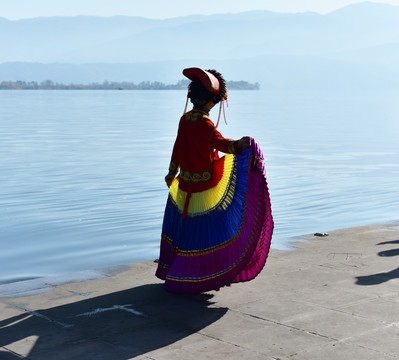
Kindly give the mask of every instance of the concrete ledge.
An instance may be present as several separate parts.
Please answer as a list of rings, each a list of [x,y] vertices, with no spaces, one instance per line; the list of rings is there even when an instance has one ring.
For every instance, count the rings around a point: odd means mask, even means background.
[[[308,241],[299,243],[296,251],[272,250],[265,268],[255,280],[197,296],[183,296],[165,292],[162,283],[154,277],[156,264],[150,261],[50,278],[0,285],[0,359],[30,359],[34,360],[151,359],[282,359],[364,360],[399,359],[399,225],[377,225],[338,230],[325,237],[308,237]]]

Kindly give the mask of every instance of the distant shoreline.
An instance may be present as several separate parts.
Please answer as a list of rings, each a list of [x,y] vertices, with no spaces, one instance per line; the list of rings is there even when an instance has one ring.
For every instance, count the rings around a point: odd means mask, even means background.
[[[189,80],[182,80],[175,84],[166,84],[159,82],[151,82],[147,81],[136,84],[132,82],[113,82],[105,81],[102,83],[78,84],[72,84],[56,83],[50,80],[47,80],[42,82],[30,81],[32,82],[22,81],[4,81],[0,82],[0,90],[186,90],[189,83]],[[245,81],[228,81],[227,86],[229,90],[259,90],[261,84],[257,83],[252,84]]]

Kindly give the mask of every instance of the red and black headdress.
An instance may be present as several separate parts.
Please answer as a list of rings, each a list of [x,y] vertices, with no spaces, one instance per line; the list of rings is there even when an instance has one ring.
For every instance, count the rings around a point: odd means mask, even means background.
[[[192,67],[194,68],[187,68],[183,70],[183,75],[193,81],[189,85],[186,107],[184,113],[187,111],[188,98],[193,102],[194,106],[204,106],[210,101],[214,101],[214,104],[221,103],[217,125],[219,121],[222,108],[225,100],[227,102],[227,88],[226,83],[222,75],[215,70],[204,70],[200,68]]]
[[[217,103],[220,101],[227,100],[227,88],[226,83],[223,77],[220,73],[215,70],[204,70],[200,68],[192,67],[194,68],[187,68],[183,70],[183,75],[185,76],[194,82],[200,82],[210,93],[214,95],[216,101],[213,102]]]

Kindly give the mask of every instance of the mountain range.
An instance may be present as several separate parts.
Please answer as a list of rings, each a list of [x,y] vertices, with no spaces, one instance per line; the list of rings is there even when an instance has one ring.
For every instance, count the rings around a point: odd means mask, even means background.
[[[369,86],[376,87],[395,86],[399,84],[399,6],[365,2],[348,6],[325,15],[308,12],[304,13],[286,14],[267,11],[254,11],[235,14],[197,15],[159,20],[125,16],[103,17],[85,16],[37,18],[12,21],[0,17],[0,81],[12,80],[35,81],[49,80],[67,83],[83,83],[109,81],[159,81],[167,83],[175,83],[182,79],[181,71],[183,67],[195,66],[218,69],[230,80],[243,80],[260,83],[262,87],[361,87]]]

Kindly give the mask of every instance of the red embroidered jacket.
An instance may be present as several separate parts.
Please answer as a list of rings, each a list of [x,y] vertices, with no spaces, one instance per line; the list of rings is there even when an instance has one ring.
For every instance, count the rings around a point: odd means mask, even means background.
[[[237,154],[237,147],[238,141],[224,138],[214,125],[210,119],[208,113],[197,109],[193,109],[182,116],[180,120],[177,138],[174,145],[169,171],[173,174],[177,174],[180,167],[179,182],[179,186],[181,190],[191,192],[203,191],[216,185],[223,173],[223,162],[214,162],[219,159],[218,151],[229,153]]]

